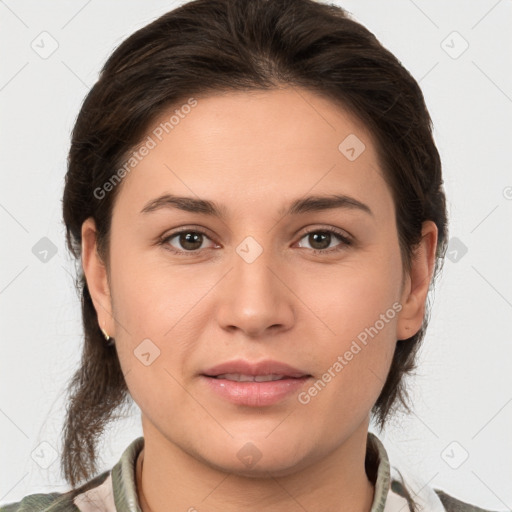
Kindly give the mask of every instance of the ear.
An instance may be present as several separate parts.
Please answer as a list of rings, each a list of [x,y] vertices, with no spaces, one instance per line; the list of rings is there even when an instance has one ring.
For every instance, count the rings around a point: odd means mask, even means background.
[[[402,308],[399,315],[397,325],[397,340],[407,339],[416,334],[420,329],[423,323],[425,312],[427,295],[435,266],[436,252],[438,232],[436,224],[431,220],[423,222],[422,228],[422,236],[418,245],[415,249],[412,258],[410,271],[406,277],[402,292],[401,300]]]
[[[115,324],[112,313],[112,304],[110,290],[107,275],[107,269],[105,264],[98,253],[97,238],[97,232],[94,219],[90,217],[83,222],[81,231],[82,239],[82,265],[87,284],[97,315],[99,327],[106,331],[109,336],[115,339]]]

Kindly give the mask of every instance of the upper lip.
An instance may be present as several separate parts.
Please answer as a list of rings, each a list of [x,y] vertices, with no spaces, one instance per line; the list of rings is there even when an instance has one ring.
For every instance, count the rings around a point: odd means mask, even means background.
[[[252,362],[245,360],[238,359],[219,364],[204,371],[203,375],[212,377],[224,374],[232,374],[234,373],[253,376],[268,375],[282,375],[288,377],[298,378],[310,375],[307,373],[282,362],[270,360],[264,360],[256,362]]]

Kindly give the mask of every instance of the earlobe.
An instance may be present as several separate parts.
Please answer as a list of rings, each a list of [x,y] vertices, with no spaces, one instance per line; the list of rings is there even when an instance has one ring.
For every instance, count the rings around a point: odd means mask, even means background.
[[[423,323],[425,312],[427,296],[435,266],[437,241],[438,232],[436,224],[432,221],[424,221],[422,228],[422,236],[420,242],[414,251],[411,263],[411,268],[404,285],[401,299],[402,309],[399,316],[397,326],[397,340],[408,339],[419,331]]]
[[[107,269],[98,252],[97,237],[97,233],[94,219],[91,217],[84,221],[81,232],[82,238],[82,254],[81,256],[82,266],[87,284],[97,315],[99,327],[108,333],[110,337],[115,337],[115,326],[113,321],[110,289],[107,276]]]

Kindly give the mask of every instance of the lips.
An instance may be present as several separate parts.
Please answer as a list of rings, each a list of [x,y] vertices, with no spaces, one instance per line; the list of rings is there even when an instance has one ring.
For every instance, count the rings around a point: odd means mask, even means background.
[[[200,375],[208,392],[212,392],[223,399],[239,406],[260,407],[275,405],[288,398],[292,395],[298,393],[312,376],[301,370],[284,363],[268,360],[253,363],[243,360],[238,360],[223,363],[208,369]]]

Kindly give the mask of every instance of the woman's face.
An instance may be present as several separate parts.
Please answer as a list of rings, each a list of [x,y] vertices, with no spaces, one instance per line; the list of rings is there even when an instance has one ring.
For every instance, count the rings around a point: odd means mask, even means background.
[[[372,138],[362,124],[327,100],[302,89],[231,93],[199,98],[193,108],[183,108],[170,125],[173,109],[161,116],[144,140],[148,151],[123,179],[114,207],[111,227],[109,293],[104,296],[92,284],[99,321],[114,339],[129,391],[143,413],[144,434],[170,443],[203,462],[230,472],[284,474],[320,460],[358,433],[365,440],[370,410],[380,394],[389,369],[397,339],[410,337],[422,323],[410,312],[411,278],[403,273],[392,196],[384,180]],[[255,382],[254,375],[285,376],[277,382]],[[215,206],[218,216],[208,207],[197,205],[203,201]],[[296,369],[273,367],[269,361]],[[213,368],[233,361],[234,367]]]

